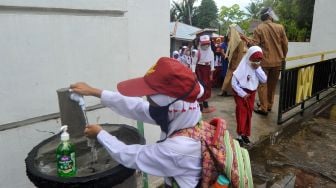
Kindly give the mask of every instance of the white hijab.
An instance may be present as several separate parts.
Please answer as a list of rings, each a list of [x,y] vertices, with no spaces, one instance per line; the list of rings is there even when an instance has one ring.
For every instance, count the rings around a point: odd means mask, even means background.
[[[239,83],[240,87],[248,89],[252,91],[256,90],[258,86],[259,82],[259,80],[256,75],[255,69],[252,68],[249,58],[256,52],[262,52],[262,49],[258,46],[253,46],[251,47],[250,47],[245,55],[244,55],[237,68],[233,73],[233,77],[234,75],[237,79]],[[249,79],[246,78],[250,77],[249,78]]]
[[[197,101],[196,101],[192,103],[181,100],[179,100],[169,106],[169,110],[168,114],[170,123],[168,127],[168,136],[178,130],[195,126],[200,120],[201,118],[201,113],[199,105]],[[167,105],[172,102],[176,99],[165,95],[159,94],[158,95],[154,95],[150,96],[153,101],[160,106],[164,106]],[[200,92],[197,98],[199,98],[203,95],[204,91],[203,87],[200,84]],[[162,131],[161,134],[160,139],[162,139],[166,138],[166,134]]]
[[[209,47],[205,50],[204,50],[199,46],[200,57],[199,62],[203,63],[213,61],[214,57],[213,50],[212,52],[211,46],[209,43]]]

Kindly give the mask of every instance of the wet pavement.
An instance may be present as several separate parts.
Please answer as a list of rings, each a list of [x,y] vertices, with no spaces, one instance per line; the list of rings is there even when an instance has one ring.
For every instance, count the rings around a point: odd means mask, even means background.
[[[294,128],[286,127],[273,141],[266,143],[261,143],[250,150],[250,154],[252,162],[252,167],[254,175],[254,180],[256,185],[264,185],[268,187],[277,185],[279,187],[336,187],[336,121],[319,115],[318,115],[304,121],[297,125],[289,125],[292,126],[298,126]],[[332,107],[331,107],[322,113],[328,113]],[[336,107],[336,103],[332,106]]]
[[[220,117],[226,120],[228,129],[233,137],[237,137],[236,130],[236,120],[235,111],[236,105],[233,96],[223,97],[218,95],[221,91],[215,87],[212,91],[212,96],[209,102],[209,106],[213,106],[217,109],[215,112],[207,114],[203,114],[203,120],[209,120],[214,117]],[[251,142],[255,144],[266,138],[268,138],[270,134],[282,129],[282,126],[277,125],[278,95],[275,95],[275,101],[276,103],[271,112],[269,112],[267,116],[260,115],[253,112],[252,117],[251,137],[250,138]],[[258,99],[256,96],[256,102]]]

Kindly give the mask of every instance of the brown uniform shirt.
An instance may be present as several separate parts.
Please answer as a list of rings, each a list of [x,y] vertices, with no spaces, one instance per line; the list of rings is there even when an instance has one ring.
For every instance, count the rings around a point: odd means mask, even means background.
[[[263,59],[261,62],[261,66],[264,67],[276,67],[281,66],[281,62],[284,61],[288,51],[288,40],[283,26],[279,24],[275,23],[274,24],[271,20],[267,20],[258,25],[254,32],[253,40],[254,39],[255,40],[255,44],[260,46],[262,48],[263,52]]]

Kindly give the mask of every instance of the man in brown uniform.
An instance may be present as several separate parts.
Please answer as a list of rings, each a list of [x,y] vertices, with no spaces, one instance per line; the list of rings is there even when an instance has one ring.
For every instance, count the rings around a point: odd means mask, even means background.
[[[263,22],[255,29],[253,38],[256,45],[258,45],[262,48],[264,56],[261,62],[261,66],[266,74],[267,76],[267,82],[264,84],[260,84],[258,88],[258,94],[260,103],[260,107],[254,110],[257,113],[266,116],[271,109],[273,104],[276,85],[278,80],[281,68],[282,63],[285,63],[285,58],[287,54],[288,48],[288,40],[283,26],[273,22],[278,20],[278,18],[275,14],[271,8],[266,8],[261,11],[261,19]]]

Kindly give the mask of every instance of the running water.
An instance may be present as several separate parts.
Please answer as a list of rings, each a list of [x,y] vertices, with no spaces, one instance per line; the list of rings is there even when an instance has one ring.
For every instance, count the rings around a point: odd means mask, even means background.
[[[98,158],[97,150],[96,146],[95,141],[94,139],[87,138],[87,146],[90,147],[92,156],[92,160],[91,163],[93,164],[97,162]],[[86,126],[90,126],[89,125],[88,119],[86,114],[86,110],[84,110],[82,109],[84,116],[86,124]]]
[[[79,107],[80,106],[83,113],[86,124],[86,126],[89,126],[89,122],[86,113],[86,109],[85,102],[83,96],[80,95],[75,93],[71,93],[70,98],[72,100],[78,102]],[[91,162],[90,164],[92,165],[96,163],[98,159],[97,149],[96,147],[95,140],[93,139],[87,138],[87,146],[90,147],[92,157],[91,158]]]

